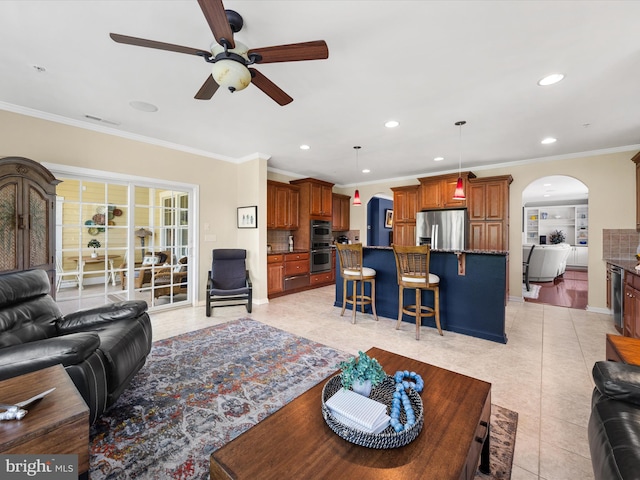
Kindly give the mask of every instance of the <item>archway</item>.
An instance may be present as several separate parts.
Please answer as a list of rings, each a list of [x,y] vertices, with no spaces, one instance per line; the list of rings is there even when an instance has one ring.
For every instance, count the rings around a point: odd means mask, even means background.
[[[523,297],[528,301],[582,309],[586,309],[588,283],[587,278],[589,233],[588,186],[574,177],[562,175],[554,175],[540,178],[532,182],[522,192],[522,225],[523,267],[531,251],[531,259],[528,270],[530,283],[533,287],[528,291],[523,287]]]
[[[375,193],[367,203],[367,246],[390,246],[392,242],[392,221],[388,220],[393,218],[392,214],[393,210],[393,198],[388,195],[381,193]]]

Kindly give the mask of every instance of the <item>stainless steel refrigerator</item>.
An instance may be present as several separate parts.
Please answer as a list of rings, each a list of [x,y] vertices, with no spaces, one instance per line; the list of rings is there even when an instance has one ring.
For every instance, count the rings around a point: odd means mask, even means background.
[[[448,210],[434,210],[418,212],[416,216],[416,245],[429,244],[433,249],[450,250],[465,250],[467,246],[467,209],[452,209]]]

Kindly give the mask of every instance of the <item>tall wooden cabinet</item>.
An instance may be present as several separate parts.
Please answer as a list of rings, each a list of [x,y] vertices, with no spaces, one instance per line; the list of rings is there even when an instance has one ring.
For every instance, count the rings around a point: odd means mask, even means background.
[[[416,241],[416,214],[418,211],[418,206],[420,190],[420,185],[411,185],[413,186],[395,187],[391,188],[394,194],[394,202],[393,243],[402,246],[415,245]]]
[[[333,184],[328,182],[312,178],[304,178],[302,179],[290,181],[290,184],[299,188],[300,193],[299,216],[300,227],[296,230],[292,232],[294,236],[294,244],[296,248],[305,249],[310,249],[310,220],[321,220],[332,221],[332,209],[333,197],[332,192]]]
[[[299,188],[291,185],[279,182],[267,180],[267,229],[294,230],[299,227]]]
[[[5,157],[0,160],[0,243],[2,254],[0,254],[0,273],[6,273],[37,268],[45,270],[49,277],[52,288],[50,293],[55,294],[55,232],[56,186],[60,182],[45,168],[35,161],[21,157]]]
[[[509,186],[514,179],[509,175],[469,179],[466,192],[469,222],[469,248],[483,250],[497,250],[501,251],[508,250],[509,200]]]
[[[348,231],[350,228],[350,201],[351,197],[347,195],[333,193],[332,199],[333,197],[332,214],[332,228],[333,232]]]

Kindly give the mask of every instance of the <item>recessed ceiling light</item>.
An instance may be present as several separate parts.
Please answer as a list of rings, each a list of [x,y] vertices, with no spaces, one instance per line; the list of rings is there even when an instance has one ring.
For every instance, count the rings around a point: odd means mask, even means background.
[[[390,128],[394,128],[398,126],[399,126],[399,122],[394,120],[390,120],[385,123],[385,127]]]
[[[369,173],[372,171],[369,169],[364,169],[363,168],[362,173]]]
[[[543,184],[544,187],[548,187],[552,185],[551,183],[547,183]]]
[[[435,156],[433,160],[437,162],[445,160],[443,159],[445,158],[441,156],[437,156],[436,158]]]
[[[158,111],[158,107],[152,104],[146,102],[140,101],[132,101],[128,103],[131,107],[137,110],[147,112],[154,112]]]
[[[543,197],[550,197],[550,194],[544,194]]]
[[[310,146],[305,144],[301,144],[299,148],[302,150],[309,150],[310,148]]]
[[[541,141],[541,143],[546,145],[548,144],[552,144],[556,142],[558,140],[555,138],[551,137],[547,137]]]
[[[564,75],[559,73],[555,73],[546,76],[539,80],[538,83],[539,86],[547,86],[555,84],[559,82],[564,79]]]

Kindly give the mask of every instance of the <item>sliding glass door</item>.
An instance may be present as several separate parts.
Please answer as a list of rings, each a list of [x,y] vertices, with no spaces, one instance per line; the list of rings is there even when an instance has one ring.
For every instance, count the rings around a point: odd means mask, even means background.
[[[57,300],[65,313],[117,301],[136,299],[146,300],[151,308],[193,304],[194,280],[189,268],[193,263],[193,232],[190,206],[194,203],[194,190],[190,187],[166,185],[145,185],[140,182],[123,181],[116,178],[101,180],[79,176],[56,174],[62,182],[57,187],[58,199],[56,234]]]

